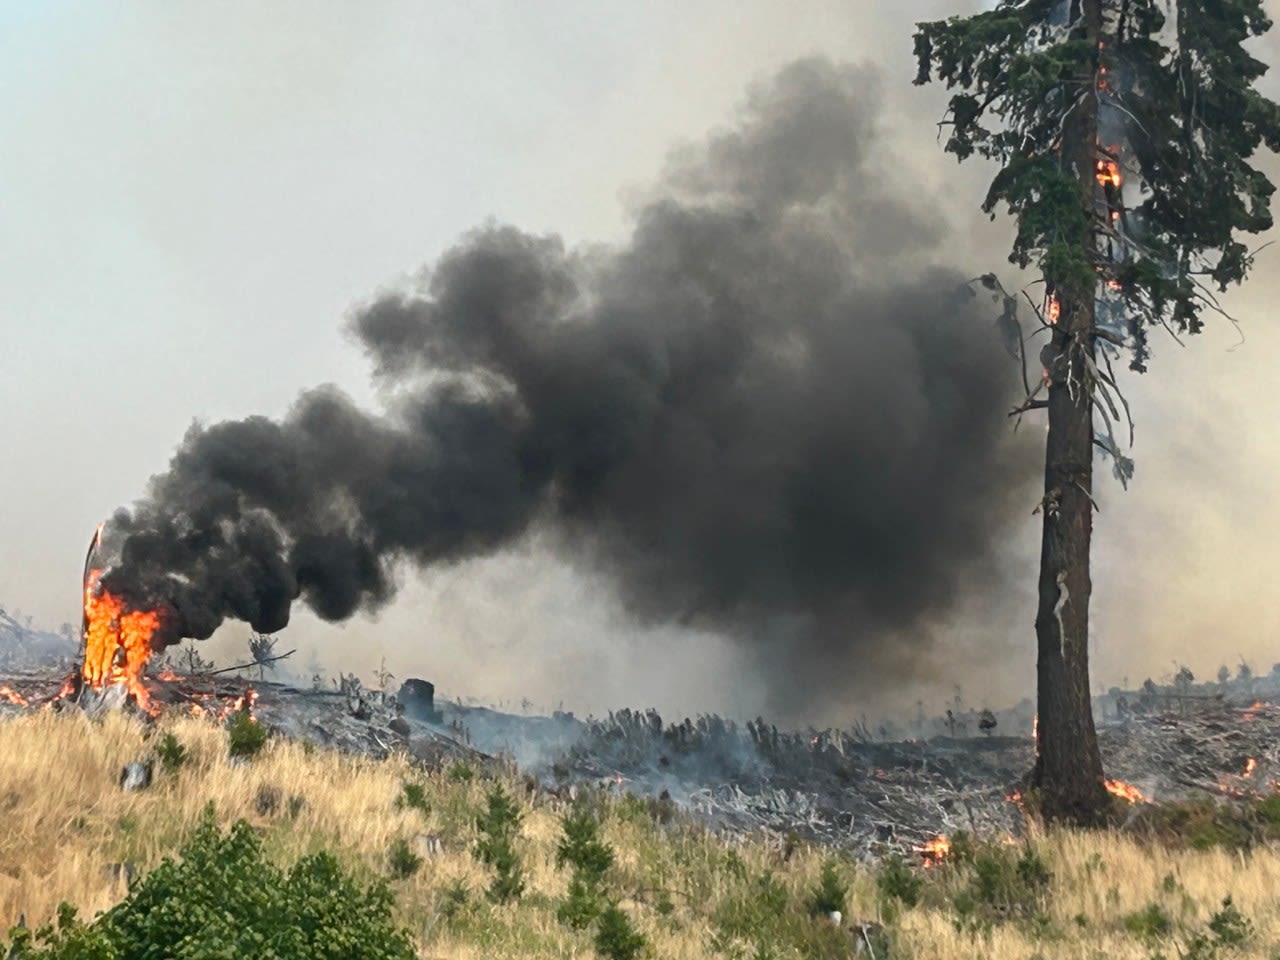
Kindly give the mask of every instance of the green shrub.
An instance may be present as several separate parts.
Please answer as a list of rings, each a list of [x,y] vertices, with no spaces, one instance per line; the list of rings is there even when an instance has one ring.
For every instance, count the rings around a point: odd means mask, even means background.
[[[1254,809],[1256,814],[1264,823],[1273,828],[1280,828],[1280,794],[1273,793],[1256,803]]]
[[[23,927],[16,927],[9,931],[12,941],[4,955],[9,960],[123,960],[118,949],[105,932],[96,925],[86,925],[77,918],[75,907],[65,902],[58,906],[56,924],[45,925],[33,931]]]
[[[647,939],[635,929],[627,915],[617,905],[610,905],[601,912],[594,941],[596,949],[601,955],[609,960],[635,960],[647,946]]]
[[[603,884],[605,876],[615,859],[614,850],[600,838],[598,817],[588,808],[580,804],[572,814],[566,816],[561,820],[562,836],[557,846],[556,859],[557,867],[572,866],[573,873],[566,896],[557,909],[559,920],[575,929],[584,929],[599,917],[606,904],[606,898]]]
[[[848,885],[840,879],[834,861],[829,859],[823,863],[819,883],[810,896],[810,909],[813,914],[828,915],[834,912],[846,913],[847,905]]]
[[[614,815],[619,821],[641,825],[649,821],[648,807],[644,800],[631,792],[626,792],[616,799],[612,805]]]
[[[163,769],[175,771],[183,765],[188,758],[188,752],[172,732],[165,732],[156,746],[156,754]]]
[[[514,846],[520,820],[520,813],[516,803],[498,784],[487,794],[485,810],[475,819],[480,836],[475,847],[475,854],[480,861],[494,870],[494,877],[486,895],[494,902],[503,903],[519,898],[525,887],[521,863]]]
[[[923,886],[923,879],[899,856],[894,855],[885,859],[877,877],[877,886],[882,896],[891,901],[898,901],[908,908],[916,906],[919,902]]]
[[[591,925],[601,914],[605,906],[604,896],[600,889],[591,885],[579,874],[575,873],[571,880],[565,897],[557,907],[557,919],[574,929],[581,930]]]
[[[1028,845],[1020,853],[1003,844],[973,842],[966,839],[962,858],[956,858],[954,842],[952,848],[952,867],[966,882],[952,895],[953,923],[957,930],[969,934],[987,933],[995,923],[1016,918],[1030,924],[1038,939],[1054,939],[1061,933],[1051,925],[1044,909],[1053,875],[1043,858]]]
[[[422,857],[415,853],[408,842],[403,838],[396,838],[390,845],[387,856],[388,866],[392,875],[398,879],[404,879],[416,873],[423,863]]]
[[[675,911],[675,904],[670,894],[667,890],[659,890],[657,893],[654,908],[659,915],[664,917],[671,916]]]
[[[465,881],[458,877],[441,891],[439,910],[446,920],[451,922],[458,918],[470,905],[470,891]]]
[[[1217,960],[1221,957],[1235,955],[1238,948],[1253,936],[1253,925],[1233,904],[1232,899],[1229,895],[1222,901],[1222,909],[1214,913],[1207,924],[1208,931],[1195,933],[1178,953],[1183,960]]]
[[[365,888],[349,877],[329,852],[304,857],[286,872],[263,858],[261,842],[246,821],[237,822],[225,835],[219,830],[210,807],[177,860],[166,859],[132,888],[126,899],[87,925],[76,919],[74,910],[64,905],[59,911],[58,923],[31,933],[20,932],[8,952],[16,960],[146,960],[163,957],[178,960],[219,960],[236,957],[270,957],[276,960],[413,960],[416,954],[407,935],[393,923],[391,893],[378,881]]]
[[[1221,946],[1233,947],[1241,945],[1251,937],[1253,932],[1252,924],[1234,905],[1231,897],[1227,896],[1222,903],[1222,909],[1214,914],[1209,921],[1208,927]]]
[[[712,949],[726,956],[742,956],[743,944],[749,944],[760,955],[805,958],[809,960],[846,960],[852,945],[847,931],[824,919],[814,919],[811,900],[793,897],[786,886],[768,872],[728,884],[725,893],[716,905],[710,918],[713,926]]]
[[[1015,866],[1016,877],[1026,890],[1036,896],[1042,895],[1049,889],[1052,879],[1052,873],[1044,859],[1032,847],[1027,847],[1019,858]]]
[[[1229,850],[1249,849],[1256,840],[1255,832],[1260,828],[1264,831],[1271,828],[1267,819],[1271,814],[1280,814],[1280,806],[1266,806],[1265,801],[1250,808],[1239,804],[1219,803],[1214,798],[1206,797],[1165,804],[1153,805],[1142,814],[1152,834],[1172,846],[1186,846],[1200,851],[1217,847]]]
[[[1122,921],[1126,929],[1131,933],[1144,940],[1152,940],[1169,935],[1172,931],[1173,925],[1172,920],[1167,911],[1158,904],[1152,903],[1142,910],[1125,916]]]
[[[615,857],[614,850],[600,838],[598,818],[588,809],[580,807],[562,819],[561,824],[563,834],[557,846],[556,859],[557,867],[563,867],[568,864],[590,881],[600,881],[613,864]]]
[[[227,725],[230,757],[248,759],[259,754],[267,741],[267,733],[264,727],[254,719],[246,708],[235,712]]]
[[[782,933],[781,929],[788,909],[788,895],[785,887],[769,873],[765,873],[746,884],[735,884],[715,908],[712,919],[716,926],[728,935],[746,940],[757,940],[776,937]]]
[[[473,768],[467,764],[459,762],[452,765],[448,774],[448,779],[452,782],[463,783],[472,781],[475,776],[475,772]]]
[[[430,815],[431,807],[428,800],[425,786],[419,782],[413,781],[404,781],[402,785],[401,792],[396,801],[396,809],[416,809],[425,816]]]

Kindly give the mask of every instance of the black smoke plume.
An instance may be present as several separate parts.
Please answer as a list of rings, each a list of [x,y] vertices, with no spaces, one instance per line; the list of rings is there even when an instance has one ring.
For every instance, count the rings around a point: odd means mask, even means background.
[[[833,683],[832,663],[907,672],[961,593],[991,587],[999,538],[1026,505],[1035,447],[1012,440],[1006,417],[1016,384],[985,301],[966,301],[961,273],[925,265],[945,232],[877,143],[874,75],[814,59],[793,64],[750,94],[737,126],[674,154],[662,178],[636,210],[631,238],[616,248],[567,250],[560,239],[493,224],[473,232],[439,260],[417,290],[380,297],[355,314],[351,326],[391,398],[383,414],[365,413],[333,386],[305,392],[282,422],[259,417],[191,428],[165,474],[153,478],[147,498],[112,520],[120,556],[104,583],[136,605],[162,604],[171,611],[169,636],[207,637],[227,617],[270,633],[283,628],[297,599],[331,622],[376,609],[393,595],[393,569],[406,561],[421,568],[497,551],[536,530],[575,564],[609,575],[629,610],[646,622],[684,622],[739,637],[767,660]]]

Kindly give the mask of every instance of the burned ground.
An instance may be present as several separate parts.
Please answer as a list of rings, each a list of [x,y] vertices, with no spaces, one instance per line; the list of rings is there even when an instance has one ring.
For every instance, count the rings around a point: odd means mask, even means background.
[[[787,836],[819,842],[867,859],[893,852],[911,854],[937,835],[964,830],[989,835],[1018,834],[1024,817],[1012,796],[1034,761],[1031,736],[947,737],[892,741],[872,741],[865,730],[784,732],[760,720],[742,726],[712,715],[669,725],[654,712],[619,711],[603,719],[520,716],[447,702],[438,703],[438,723],[404,715],[393,696],[366,689],[349,676],[330,689],[308,689],[223,675],[151,681],[153,700],[163,709],[219,715],[254,687],[256,717],[275,734],[374,758],[403,751],[430,768],[465,766],[476,773],[513,767],[525,774],[529,793],[563,800],[590,790],[635,794],[659,820],[681,809],[729,833],[764,833],[782,844]],[[1107,772],[1146,796],[1164,801],[1198,795],[1239,796],[1272,791],[1280,774],[1280,704],[1224,697],[1193,701],[1154,701],[1146,713],[1125,712],[1103,720],[1100,737]],[[10,675],[0,687],[0,713],[43,708],[81,709],[57,697],[66,675],[52,668]]]

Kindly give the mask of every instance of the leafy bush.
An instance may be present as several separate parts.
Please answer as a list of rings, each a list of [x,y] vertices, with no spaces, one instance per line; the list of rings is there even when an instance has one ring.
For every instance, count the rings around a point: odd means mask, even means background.
[[[254,719],[247,709],[242,709],[235,712],[227,725],[230,757],[248,759],[260,753],[267,740],[267,733],[264,727]]]
[[[1280,828],[1280,794],[1272,793],[1257,802],[1254,808],[1256,814],[1264,823],[1273,828]]]
[[[446,920],[451,922],[458,918],[470,905],[470,891],[465,881],[460,878],[456,878],[441,891],[439,910]]]
[[[882,896],[891,901],[895,900],[907,907],[914,907],[919,903],[924,880],[903,861],[902,857],[894,855],[885,860],[877,877],[877,886]]]
[[[45,925],[32,932],[24,927],[15,927],[9,932],[13,940],[5,955],[8,960],[98,960],[122,960],[121,955],[105,932],[96,925],[86,925],[77,918],[75,908],[66,902],[59,904],[56,924]]]
[[[589,809],[580,805],[573,813],[563,818],[561,824],[563,833],[557,847],[556,859],[557,867],[571,866],[573,871],[566,897],[557,910],[558,919],[576,929],[584,929],[599,917],[607,901],[603,885],[605,875],[615,861],[614,850],[600,838],[598,817]]]
[[[422,857],[415,853],[407,841],[402,838],[396,838],[390,845],[387,856],[388,866],[393,876],[399,879],[404,879],[414,874],[421,866],[423,861]]]
[[[473,768],[465,763],[460,762],[455,764],[449,769],[448,778],[451,782],[463,783],[472,781],[475,776],[475,772]]]
[[[1186,960],[1216,960],[1225,954],[1229,956],[1235,954],[1237,949],[1253,936],[1253,925],[1233,904],[1232,898],[1228,896],[1222,901],[1222,909],[1214,913],[1207,924],[1208,931],[1194,934],[1179,955]]]
[[[617,905],[610,905],[601,912],[594,942],[597,951],[608,960],[635,960],[647,946],[647,939],[635,929],[627,915]]]
[[[580,874],[575,874],[570,881],[566,896],[557,907],[557,918],[563,923],[577,930],[585,929],[601,915],[605,905],[603,893],[599,888],[591,886]]]
[[[1208,927],[1220,945],[1233,947],[1241,945],[1252,936],[1253,928],[1252,924],[1234,905],[1231,897],[1227,896],[1222,903],[1222,909],[1214,914],[1209,921]]]
[[[430,814],[431,808],[424,785],[416,781],[404,781],[402,785],[401,792],[396,801],[396,809],[416,809],[425,816]]]
[[[788,895],[785,887],[769,873],[763,873],[742,889],[734,890],[717,905],[713,915],[713,922],[725,933],[748,940],[757,940],[778,935],[782,921],[788,907]]]
[[[30,933],[17,930],[8,955],[16,960],[221,960],[236,957],[269,957],[275,960],[412,960],[416,955],[409,938],[392,920],[392,898],[386,887],[377,881],[365,888],[346,875],[332,854],[322,853],[302,858],[286,872],[263,858],[260,840],[245,821],[238,822],[224,835],[218,828],[211,807],[176,861],[168,858],[136,884],[125,900],[87,925],[75,918],[75,910],[65,905],[59,909],[58,923]]]
[[[845,914],[849,886],[839,878],[834,860],[827,859],[823,865],[818,886],[813,891],[810,898],[811,913],[827,915],[837,912]]]
[[[1257,840],[1278,832],[1268,819],[1270,815],[1280,815],[1280,805],[1270,806],[1264,801],[1253,806],[1219,802],[1214,798],[1207,797],[1149,806],[1142,814],[1152,834],[1171,846],[1205,850],[1217,847],[1229,850],[1249,849]]]
[[[557,846],[556,861],[558,867],[569,865],[590,881],[600,881],[614,862],[615,852],[599,836],[599,819],[588,809],[580,807],[561,821],[563,834]]]
[[[520,820],[520,812],[515,802],[498,784],[488,793],[486,808],[475,820],[480,834],[474,852],[480,861],[494,870],[494,877],[487,892],[488,898],[497,903],[505,903],[518,898],[523,893],[525,885],[521,863],[514,846]]]
[[[156,745],[156,754],[163,768],[174,772],[183,765],[189,757],[186,749],[172,732],[165,732]]]
[[[1167,911],[1158,904],[1152,903],[1142,910],[1128,915],[1123,918],[1123,924],[1129,932],[1144,940],[1151,940],[1166,936],[1171,933],[1173,925],[1172,920]]]
[[[732,884],[716,905],[711,917],[714,929],[713,950],[732,957],[743,943],[753,944],[756,954],[784,957],[803,957],[809,960],[842,960],[849,956],[850,943],[848,932],[823,919],[814,920],[811,902],[792,897],[786,886],[768,872]]]
[[[1005,844],[979,843],[966,839],[962,856],[956,857],[953,843],[952,867],[968,880],[952,897],[953,923],[957,929],[968,934],[985,933],[997,922],[1012,919],[1019,919],[1030,923],[1038,939],[1048,939],[1059,934],[1052,927],[1044,909],[1053,876],[1043,858],[1030,846],[1024,847],[1020,854]]]

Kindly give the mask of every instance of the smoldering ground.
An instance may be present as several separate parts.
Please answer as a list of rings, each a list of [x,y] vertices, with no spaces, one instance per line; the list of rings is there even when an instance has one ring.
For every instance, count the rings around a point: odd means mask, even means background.
[[[367,413],[330,385],[304,393],[282,421],[257,418],[191,427],[165,473],[152,479],[147,498],[112,518],[116,562],[103,583],[135,604],[167,608],[169,637],[207,637],[228,617],[270,633],[283,628],[298,598],[329,621],[377,609],[393,597],[395,571],[406,564],[422,569],[498,551],[536,532],[573,564],[606,575],[628,610],[643,623],[676,622],[719,632],[740,642],[779,692],[846,693],[927,674],[937,634],[963,594],[999,596],[1000,540],[1033,497],[1038,451],[1029,438],[1012,436],[1005,414],[1018,391],[1017,372],[999,343],[990,302],[965,295],[965,276],[947,268],[946,228],[877,147],[877,76],[865,69],[806,59],[750,91],[736,124],[678,152],[635,211],[631,238],[617,247],[570,250],[558,239],[492,223],[474,231],[427,269],[416,288],[387,293],[356,310],[349,326],[385,391],[386,410]]]

